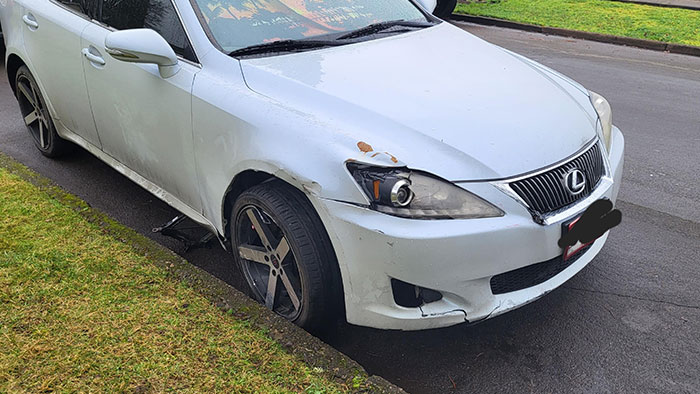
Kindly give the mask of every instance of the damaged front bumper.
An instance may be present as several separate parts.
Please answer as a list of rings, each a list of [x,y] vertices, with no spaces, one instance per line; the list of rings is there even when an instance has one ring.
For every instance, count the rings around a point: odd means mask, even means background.
[[[606,241],[608,234],[599,239],[569,265],[547,280],[522,289],[494,295],[491,278],[540,263],[556,261],[564,253],[557,243],[562,235],[562,223],[577,216],[587,208],[583,202],[576,213],[559,221],[543,225],[535,223],[529,211],[514,199],[489,183],[469,183],[461,186],[491,202],[507,213],[503,218],[423,221],[393,217],[351,204],[321,199],[314,201],[332,240],[338,259],[343,280],[348,323],[384,329],[415,330],[443,327],[490,318],[520,307],[541,297],[560,286],[581,270],[599,253]],[[595,199],[606,198],[616,202],[622,176],[624,141],[621,133],[615,129],[609,164],[610,175],[607,182],[602,182],[594,192]],[[421,288],[437,291],[442,295],[441,299],[413,307],[400,306],[396,300],[392,279]]]

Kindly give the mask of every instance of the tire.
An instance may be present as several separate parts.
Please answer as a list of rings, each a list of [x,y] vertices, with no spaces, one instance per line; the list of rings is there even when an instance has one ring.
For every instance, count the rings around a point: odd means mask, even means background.
[[[51,158],[57,158],[70,152],[74,146],[71,143],[63,139],[58,135],[52,118],[47,108],[45,99],[38,86],[35,79],[32,74],[26,66],[22,66],[18,70],[15,77],[16,95],[25,124],[38,150],[45,156]]]
[[[234,205],[230,222],[232,252],[248,286],[252,297],[270,309],[308,331],[318,331],[335,323],[338,313],[341,309],[342,292],[337,260],[329,238],[321,221],[313,207],[304,195],[297,189],[281,181],[272,181],[254,187],[241,194]],[[296,295],[297,303],[293,300],[292,291]]]
[[[438,0],[438,3],[434,12],[434,15],[442,19],[446,19],[449,18],[455,9],[457,4],[457,0]]]

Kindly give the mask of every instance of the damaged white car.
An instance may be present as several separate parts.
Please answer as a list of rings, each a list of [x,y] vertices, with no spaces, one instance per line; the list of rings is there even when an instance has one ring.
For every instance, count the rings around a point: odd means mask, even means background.
[[[624,141],[606,100],[544,66],[486,42],[431,15],[435,0],[255,0],[6,0],[0,7],[7,48],[7,71],[25,123],[40,152],[51,158],[67,153],[73,144],[84,148],[215,234],[232,255],[231,270],[239,267],[255,297],[277,313],[305,328],[320,327],[343,313],[349,323],[387,329],[416,330],[473,322],[498,315],[540,298],[575,275],[597,255],[608,237],[562,249],[557,242],[593,201],[616,200],[622,175]]]

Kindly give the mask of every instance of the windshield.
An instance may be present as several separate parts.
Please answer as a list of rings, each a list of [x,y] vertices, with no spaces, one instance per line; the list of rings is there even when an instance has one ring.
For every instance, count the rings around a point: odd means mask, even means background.
[[[307,39],[330,34],[348,32],[376,23],[398,20],[417,21],[428,21],[423,13],[408,0],[194,0],[213,37],[224,51],[228,53],[246,47],[281,40]]]

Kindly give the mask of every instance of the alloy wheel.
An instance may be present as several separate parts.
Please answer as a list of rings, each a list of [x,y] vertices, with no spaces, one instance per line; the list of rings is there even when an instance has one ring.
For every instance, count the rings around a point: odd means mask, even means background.
[[[256,297],[270,309],[287,319],[294,321],[301,314],[304,289],[296,258],[284,233],[269,214],[259,207],[251,205],[241,210],[237,218],[236,230],[236,246],[241,260],[243,273]]]
[[[51,129],[49,124],[50,120],[48,112],[40,95],[38,87],[25,75],[20,75],[17,81],[17,94],[21,112],[25,123],[40,149],[45,150],[49,149],[51,143],[50,138]]]

